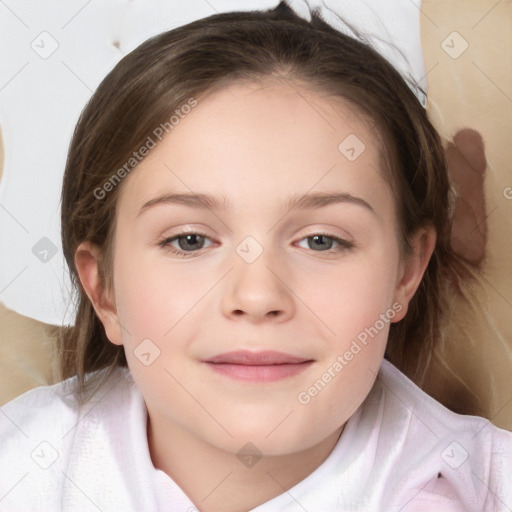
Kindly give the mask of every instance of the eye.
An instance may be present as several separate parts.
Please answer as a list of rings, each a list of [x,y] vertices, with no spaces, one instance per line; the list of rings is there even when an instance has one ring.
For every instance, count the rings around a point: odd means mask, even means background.
[[[175,236],[166,238],[162,240],[157,244],[163,248],[163,249],[181,257],[189,257],[194,255],[194,253],[203,248],[204,241],[210,238],[200,233],[192,232],[184,232]],[[177,248],[171,244],[178,242],[178,248]]]
[[[183,258],[195,256],[193,254],[204,248],[204,244],[205,240],[211,240],[206,235],[195,232],[182,232],[172,237],[168,237],[161,240],[158,245],[166,251]],[[308,240],[308,248],[316,252],[325,252],[328,254],[339,253],[350,249],[354,247],[353,243],[338,237],[323,233],[315,233],[300,240]],[[337,245],[337,248],[332,249],[333,245]],[[178,247],[175,246],[176,242]]]
[[[329,254],[346,251],[354,247],[353,243],[338,237],[333,236],[325,233],[316,233],[306,237],[301,240],[308,240],[308,248],[313,250],[316,252],[326,252]],[[333,244],[337,244],[339,247],[332,250]],[[314,249],[319,248],[319,251]]]

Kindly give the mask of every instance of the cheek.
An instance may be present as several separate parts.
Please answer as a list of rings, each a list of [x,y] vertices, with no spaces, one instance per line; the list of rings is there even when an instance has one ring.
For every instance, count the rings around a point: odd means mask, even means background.
[[[206,305],[211,297],[210,293],[225,271],[202,266],[198,272],[198,265],[190,265],[185,262],[172,261],[162,256],[158,258],[150,258],[147,251],[133,251],[117,261],[115,286],[118,317],[123,324],[123,337],[125,344],[135,345],[145,338],[153,339],[163,351],[171,338],[173,348],[178,347],[181,338],[185,344],[184,333],[188,330],[194,331],[194,327],[204,323],[212,309]]]
[[[352,266],[317,283],[318,287],[311,295],[313,308],[318,312],[323,324],[327,325],[329,334],[325,339],[324,351],[316,372],[296,396],[296,402],[312,417],[325,418],[331,429],[335,428],[353,414],[366,397],[376,378],[386,347],[390,324],[396,313],[392,306],[395,274],[391,266],[377,265],[375,260],[373,266],[366,264]],[[335,290],[328,294],[322,293],[322,289]]]
[[[335,336],[342,340],[356,336],[363,329],[372,325],[392,306],[395,289],[396,275],[395,257],[384,257],[385,252],[352,257],[335,265],[323,268],[319,265],[317,270],[310,278],[299,280],[301,287],[296,289],[299,296],[304,298],[306,304],[325,325],[331,337]]]

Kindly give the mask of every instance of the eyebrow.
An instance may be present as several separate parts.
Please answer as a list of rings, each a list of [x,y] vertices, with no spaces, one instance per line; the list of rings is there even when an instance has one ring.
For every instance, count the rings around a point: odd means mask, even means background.
[[[157,205],[164,204],[178,204],[193,208],[216,210],[226,210],[232,208],[233,204],[225,195],[218,198],[209,194],[201,193],[167,193],[158,196],[146,202],[141,208],[137,216]],[[290,196],[285,204],[287,210],[298,209],[319,209],[330,205],[344,203],[352,204],[362,206],[376,215],[375,211],[370,204],[363,199],[347,193],[337,192],[332,193],[318,192],[317,193],[299,194]]]

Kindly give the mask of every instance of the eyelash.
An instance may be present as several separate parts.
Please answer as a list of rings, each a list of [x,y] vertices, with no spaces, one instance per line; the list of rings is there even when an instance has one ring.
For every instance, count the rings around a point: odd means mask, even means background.
[[[194,251],[188,251],[186,252],[175,248],[170,245],[171,242],[187,235],[198,235],[207,239],[210,237],[202,233],[193,231],[182,232],[172,237],[167,237],[158,242],[158,244],[164,251],[173,253],[175,255],[182,258],[186,258],[193,257],[194,253],[200,252],[201,249]],[[300,241],[308,238],[312,238],[316,236],[323,236],[333,240],[341,246],[338,249],[325,251],[312,251],[327,254],[340,253],[351,249],[355,246],[353,243],[326,233],[319,232],[303,237]]]

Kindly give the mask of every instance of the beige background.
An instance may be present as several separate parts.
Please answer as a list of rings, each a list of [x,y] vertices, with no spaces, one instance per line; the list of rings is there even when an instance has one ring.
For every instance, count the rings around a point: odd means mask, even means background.
[[[475,129],[483,135],[488,163],[485,185],[488,236],[487,257],[484,263],[481,284],[470,289],[474,305],[466,306],[455,300],[448,337],[450,341],[444,354],[439,354],[426,391],[453,410],[484,416],[500,427],[512,430],[512,260],[512,199],[505,199],[504,190],[512,185],[511,163],[512,119],[512,8],[511,1],[423,0],[421,21],[421,34],[428,75],[429,89],[428,110],[440,132],[448,139],[464,126]],[[456,59],[449,58],[441,45],[455,30],[468,44],[467,50]],[[459,36],[453,34],[445,44],[456,46]]]
[[[424,0],[421,13],[421,34],[429,82],[429,100],[427,108],[439,131],[448,140],[460,129],[466,127],[476,129],[483,135],[488,163],[485,187],[488,229],[488,248],[481,281],[470,288],[471,305],[454,298],[454,309],[450,314],[449,341],[443,351],[435,354],[434,365],[424,389],[446,406],[458,412],[484,416],[500,427],[512,430],[512,270],[511,266],[512,200],[505,197],[504,190],[512,185],[511,159],[512,117],[512,2],[505,0]],[[55,327],[19,315],[0,305],[0,405],[33,387],[57,382],[58,376],[53,355]],[[3,151],[0,147],[0,162],[3,162]],[[453,59],[467,45],[467,49]]]

